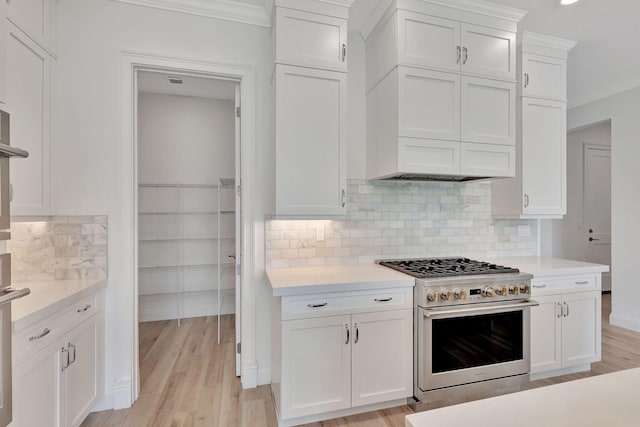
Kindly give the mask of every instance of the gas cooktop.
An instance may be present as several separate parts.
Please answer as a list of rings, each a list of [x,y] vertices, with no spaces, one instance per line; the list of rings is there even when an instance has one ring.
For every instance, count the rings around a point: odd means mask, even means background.
[[[478,261],[459,257],[457,258],[437,258],[394,260],[380,260],[376,263],[394,269],[417,278],[430,278],[469,275],[512,273],[519,273],[518,269],[503,266],[491,263]]]

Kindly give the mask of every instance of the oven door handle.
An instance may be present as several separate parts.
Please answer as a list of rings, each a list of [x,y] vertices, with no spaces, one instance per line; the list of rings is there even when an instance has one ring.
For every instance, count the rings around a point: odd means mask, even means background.
[[[424,309],[424,316],[428,318],[436,316],[455,314],[461,314],[476,313],[509,309],[514,309],[537,306],[540,304],[536,301],[530,300],[525,300],[521,302],[508,304],[499,304],[487,306],[476,307],[456,309],[430,309],[428,308]]]

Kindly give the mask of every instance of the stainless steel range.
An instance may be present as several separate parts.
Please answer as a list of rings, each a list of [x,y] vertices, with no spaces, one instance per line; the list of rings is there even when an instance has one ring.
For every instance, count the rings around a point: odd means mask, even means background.
[[[377,263],[416,277],[414,296],[414,392],[417,403],[444,400],[451,396],[459,397],[463,394],[513,387],[527,382],[530,368],[530,307],[538,304],[530,299],[530,282],[532,275],[520,272],[516,269],[465,258],[433,258],[429,259],[384,260]]]

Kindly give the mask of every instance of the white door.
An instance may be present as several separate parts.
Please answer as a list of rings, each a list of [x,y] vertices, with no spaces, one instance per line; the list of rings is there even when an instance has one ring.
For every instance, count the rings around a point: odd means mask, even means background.
[[[456,74],[418,69],[406,67],[398,67],[398,136],[405,137],[459,141],[460,137],[460,76]]]
[[[584,238],[586,261],[600,264],[611,265],[611,152],[609,147],[590,145],[585,145],[584,152]],[[602,290],[611,290],[611,268],[609,273],[602,273]]]
[[[351,333],[351,316],[345,315],[308,319],[283,321],[282,348],[282,418],[291,418],[347,408],[351,406],[351,343],[354,338]]]
[[[531,320],[530,325],[531,341],[531,373],[536,373],[560,368],[562,363],[562,334],[561,325],[562,313],[561,296],[533,296],[539,305],[531,308]]]
[[[241,353],[240,349],[242,336],[241,321],[241,306],[242,296],[241,277],[242,249],[243,245],[242,232],[241,173],[241,125],[240,102],[240,85],[236,83],[235,92],[235,106],[236,110],[235,121],[235,182],[236,186],[235,193],[235,326],[236,348],[236,375],[241,376]]]
[[[353,315],[352,374],[352,406],[359,406],[408,397],[413,394],[413,354],[412,349],[413,331],[413,316],[412,309]]]
[[[398,10],[399,36],[399,56],[398,60],[399,64],[440,69],[459,72],[461,59],[460,26],[459,22],[412,12],[404,10]]]
[[[601,295],[600,291],[569,294],[563,297],[564,314],[562,322],[562,351],[563,367],[588,363],[601,360],[601,341],[600,337],[601,331]]]
[[[288,66],[277,64],[276,69],[276,215],[345,215],[346,179],[346,73]]]
[[[516,80],[516,33],[475,25],[464,23],[461,25],[462,57],[462,62],[461,72],[503,79]]]
[[[549,214],[562,215],[566,214],[566,103],[532,98],[522,98],[522,164],[523,214]]]
[[[466,76],[462,76],[461,81],[461,141],[479,143],[508,145],[515,146],[516,140],[516,108],[515,83]]]

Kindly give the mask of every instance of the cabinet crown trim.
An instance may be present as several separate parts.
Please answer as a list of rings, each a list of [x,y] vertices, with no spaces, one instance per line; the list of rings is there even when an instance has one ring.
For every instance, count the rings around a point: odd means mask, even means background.
[[[523,49],[525,52],[527,45],[535,45],[547,48],[562,50],[567,52],[573,48],[577,43],[576,41],[569,40],[546,35],[526,31],[522,31],[519,38]]]

